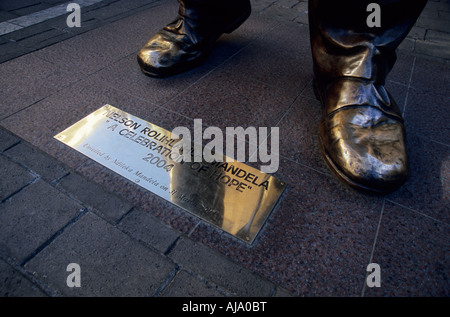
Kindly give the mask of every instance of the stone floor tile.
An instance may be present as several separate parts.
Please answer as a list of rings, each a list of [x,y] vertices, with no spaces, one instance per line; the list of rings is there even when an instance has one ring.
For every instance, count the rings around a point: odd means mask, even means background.
[[[0,201],[2,201],[32,182],[38,177],[32,173],[3,155],[0,155],[0,173],[1,177],[0,182]]]
[[[224,297],[223,293],[218,292],[218,290],[212,286],[208,285],[203,281],[189,273],[184,270],[180,270],[174,278],[174,279],[164,290],[160,295],[162,297]]]
[[[450,226],[392,203],[386,203],[381,222],[372,262],[380,265],[381,287],[365,288],[364,296],[427,297],[448,297],[450,293],[450,273],[449,266]]]
[[[417,90],[422,91],[426,93],[442,95],[450,98],[450,91],[448,88],[450,85],[450,66],[437,62],[428,60],[421,58],[417,58],[414,65],[414,71],[412,75],[411,86]]]
[[[8,131],[6,129],[0,128],[0,152],[2,152],[6,150],[12,146],[20,142],[20,139],[15,136]]]
[[[20,263],[25,260],[37,250],[83,210],[83,207],[72,200],[41,180],[38,181],[27,187],[0,205],[0,249],[17,263]]]
[[[4,153],[10,157],[17,162],[19,162],[37,174],[41,177],[47,182],[51,182],[60,178],[69,172],[67,170],[59,161],[51,159],[47,155],[33,147],[30,146],[24,143],[20,143]]]
[[[0,89],[0,96],[1,94],[0,104],[3,110],[0,119],[1,120],[24,109],[50,95],[60,89],[80,79],[66,70],[60,69],[49,63],[44,61],[32,54],[28,54],[6,63],[0,64],[0,73],[2,73]]]
[[[44,297],[47,295],[36,286],[22,274],[16,270],[4,261],[0,260],[0,279],[3,283],[0,283],[0,297]]]
[[[201,276],[227,290],[236,296],[253,297],[267,297],[272,293],[274,286],[250,271],[243,269],[237,264],[228,260],[221,255],[206,247],[186,239],[182,239],[171,252],[168,256],[183,267]]]
[[[125,216],[121,221],[119,225],[120,228],[125,231],[131,236],[136,239],[143,242],[164,254],[168,251],[180,236],[180,234],[168,226],[164,224],[158,219],[150,214],[150,213],[139,210],[134,210]]]
[[[126,200],[119,197],[107,189],[101,187],[89,181],[75,173],[71,173],[65,177],[58,183],[57,188],[63,190],[69,195],[74,197],[78,200],[100,212],[104,216],[108,219],[114,222],[118,221],[122,216],[131,210],[132,204]]]
[[[450,96],[438,95],[433,94],[424,90],[411,89],[408,96],[408,100],[405,111],[405,124],[407,131],[425,137],[429,139],[450,146],[450,124],[450,113],[446,109],[450,100]]]
[[[130,297],[153,296],[173,273],[175,269],[175,265],[167,259],[143,246],[100,218],[91,213],[87,213],[58,237],[48,247],[44,249],[25,265],[25,269],[31,273],[41,282],[47,284],[59,294],[66,296],[79,296],[83,297],[90,296],[111,297],[121,296]],[[77,263],[80,267],[80,277],[81,287],[69,288],[66,282],[70,272],[65,271],[70,263]]]
[[[228,127],[274,127],[295,99],[295,96],[286,96],[282,90],[263,83],[245,79],[236,80],[228,78],[227,72],[222,71],[218,71],[210,74],[206,77],[195,83],[187,92],[182,94],[175,99],[167,103],[165,107],[173,111],[193,119],[202,119],[204,126],[214,126],[218,127],[224,131]],[[220,116],[220,120],[216,119]]]
[[[420,137],[413,133],[409,133],[407,139],[407,143],[410,171],[410,176],[408,181],[397,191],[387,196],[387,198],[397,203],[427,215],[433,218],[446,223],[450,223],[450,210],[449,206],[450,196],[450,171],[449,150],[448,146],[433,142],[426,138]]]

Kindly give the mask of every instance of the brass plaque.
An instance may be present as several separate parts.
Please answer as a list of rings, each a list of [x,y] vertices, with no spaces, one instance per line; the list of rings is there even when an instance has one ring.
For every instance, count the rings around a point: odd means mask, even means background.
[[[58,140],[142,187],[248,243],[252,243],[286,187],[285,183],[270,175],[237,161],[232,161],[224,155],[222,162],[186,162],[182,160],[182,155],[173,148],[180,140],[169,131],[118,109],[110,105],[105,105],[54,137]]]

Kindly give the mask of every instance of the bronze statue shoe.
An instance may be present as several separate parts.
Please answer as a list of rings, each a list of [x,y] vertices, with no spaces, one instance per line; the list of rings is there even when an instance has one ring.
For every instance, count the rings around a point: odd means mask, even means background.
[[[348,184],[357,189],[379,194],[386,194],[398,189],[407,179],[409,174],[405,144],[405,131],[401,114],[395,102],[383,86],[364,79],[347,77],[338,79],[330,84],[321,86],[318,81],[314,82],[316,95],[321,101],[323,110],[323,118],[320,124],[319,133],[319,139],[323,156],[330,167],[338,176]]]
[[[155,77],[163,77],[177,74],[193,68],[203,61],[212,50],[217,39],[224,33],[231,33],[236,29],[250,16],[251,8],[249,0],[226,0],[221,1],[199,0],[179,0],[180,4],[178,16],[174,21],[156,33],[138,53],[138,62],[144,74]]]

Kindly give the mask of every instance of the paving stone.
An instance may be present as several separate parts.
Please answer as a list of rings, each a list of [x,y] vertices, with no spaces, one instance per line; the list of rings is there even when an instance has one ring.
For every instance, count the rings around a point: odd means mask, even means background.
[[[59,90],[71,83],[79,80],[77,73],[72,71],[69,64],[64,68],[56,66],[39,58],[33,54],[29,54],[24,56],[17,58],[7,63],[0,64],[0,72],[2,76],[0,79],[0,93],[2,97],[0,100],[0,105],[2,109],[0,116],[0,120],[25,108]]]
[[[68,173],[67,169],[59,162],[53,159],[46,154],[31,146],[23,143],[17,145],[5,152],[9,157],[22,164],[39,175],[48,182],[51,182],[60,178]]]
[[[127,201],[121,198],[101,187],[89,181],[74,172],[65,177],[58,183],[57,188],[60,188],[84,203],[96,209],[103,215],[112,221],[116,221],[119,219],[132,208],[132,205]]]
[[[35,285],[22,274],[6,263],[0,259],[0,297],[43,297],[47,295]]]
[[[51,7],[51,5],[43,3],[34,3],[34,4],[14,10],[12,12],[20,16],[28,15],[39,11],[47,9]]]
[[[204,280],[200,280],[199,278],[192,275],[184,270],[180,270],[174,278],[172,282],[168,285],[160,295],[162,297],[222,297],[225,295],[219,292],[214,286],[207,285]]]
[[[380,265],[381,277],[381,287],[365,288],[365,296],[416,297],[448,297],[450,293],[450,276],[448,251],[450,247],[450,229],[448,225],[394,204],[386,203],[373,256],[372,262]]]
[[[37,177],[18,164],[13,162],[2,154],[0,157],[0,176],[1,174],[0,183],[0,201],[2,201],[32,182]]]
[[[414,26],[410,31],[407,36],[409,38],[417,39],[422,40],[426,39],[425,38],[425,34],[427,33],[427,30],[425,28]]]
[[[6,11],[0,11],[0,22],[2,22],[15,18],[17,18],[17,15],[13,13]]]
[[[180,234],[150,214],[139,210],[134,210],[121,221],[119,226],[131,236],[136,239],[142,241],[156,249],[162,253],[166,253],[173,244],[179,238]]]
[[[13,42],[7,42],[0,44],[0,64],[11,60],[29,53],[32,52],[32,49],[23,47],[17,43]]]
[[[45,34],[49,31],[56,30],[44,23],[41,23],[36,25],[31,28],[23,28],[14,32],[5,35],[5,37],[10,39],[16,42],[28,38],[44,33]]]
[[[89,212],[68,228],[47,247],[38,254],[25,265],[25,269],[32,273],[38,280],[53,289],[59,294],[66,296],[102,296],[120,296],[129,297],[142,296],[149,297],[155,295],[158,289],[172,276],[176,266],[166,258],[150,250],[117,229],[92,213]],[[66,282],[70,272],[65,271],[70,263],[79,264],[81,271],[80,277],[81,287],[68,287]]]
[[[272,18],[283,21],[292,21],[298,17],[300,13],[295,10],[290,9],[282,7],[275,5],[274,5],[265,9],[262,13],[262,15],[266,16],[270,16]]]
[[[420,16],[416,22],[416,26],[428,29],[430,29],[443,32],[447,32],[450,28],[450,21],[443,20],[430,17]]]
[[[435,94],[450,97],[450,91],[448,88],[450,84],[450,65],[444,65],[438,62],[417,58],[415,63],[410,85],[420,94]],[[426,109],[425,105],[417,105],[423,109]],[[414,99],[409,98],[413,104],[415,103]],[[442,113],[446,116],[446,111]],[[430,115],[434,115],[431,112]]]
[[[12,197],[0,205],[0,249],[17,263],[21,263],[23,261],[51,238],[56,233],[60,230],[77,215],[82,211],[83,207],[72,200],[41,180],[39,180],[28,186]]]
[[[15,10],[36,4],[36,1],[34,0],[4,0],[0,5],[0,9],[10,11]]]
[[[209,280],[233,294],[237,296],[252,297],[254,296],[265,297],[270,295],[274,289],[274,285],[248,270],[244,269],[239,265],[226,259],[225,257],[202,245],[183,238],[168,256],[183,267]]]
[[[15,136],[8,131],[0,127],[0,152],[2,152],[21,141],[20,140],[20,139]]]
[[[277,297],[293,297],[293,295],[287,291],[281,288],[277,288],[277,289],[274,295],[272,296]]]
[[[445,93],[436,89],[432,92],[412,89],[409,93],[405,117],[407,130],[419,135],[425,136],[429,139],[439,142],[448,146],[450,145],[450,141],[448,137],[450,134],[450,128],[447,123],[450,119],[450,114],[443,110],[448,105],[449,97],[439,94],[440,93]],[[427,107],[423,106],[427,103]],[[436,87],[438,84],[436,80]]]
[[[274,2],[274,0],[251,0],[252,12],[255,13],[259,13],[264,10],[268,7],[272,5]]]
[[[446,32],[442,32],[433,30],[428,30],[426,34],[426,40],[436,42],[443,42],[447,44],[450,43],[450,33]]]
[[[440,58],[447,60],[450,60],[450,47],[448,43],[438,42],[430,42],[417,40],[415,43],[415,47],[414,52],[418,54],[422,54],[435,57]]]
[[[450,223],[450,210],[448,202],[450,191],[450,161],[448,160],[450,153],[449,146],[431,141],[428,137],[418,136],[409,126],[408,122],[412,121],[407,116],[406,120],[407,130],[407,145],[410,169],[410,176],[408,181],[398,190],[388,196],[389,199],[401,205],[443,222]],[[419,117],[422,114],[418,113]]]

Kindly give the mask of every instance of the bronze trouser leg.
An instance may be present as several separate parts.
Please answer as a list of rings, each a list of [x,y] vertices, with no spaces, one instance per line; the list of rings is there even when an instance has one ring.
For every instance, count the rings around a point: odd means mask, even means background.
[[[366,0],[309,0],[309,8],[310,28],[312,52],[316,74],[324,80],[345,76],[351,76],[365,78],[384,85],[385,78],[393,66],[396,59],[395,50],[411,29],[426,3],[426,0],[380,0],[376,1]],[[366,11],[369,3],[378,3],[381,8],[381,27],[368,27],[366,20],[370,13]]]
[[[395,50],[408,33],[425,5],[425,0],[410,1],[406,0],[381,0],[374,2],[380,6],[381,27],[368,27],[367,18],[373,12],[367,12],[367,6],[373,1],[355,0],[309,0],[310,30],[315,79],[315,91],[322,104],[323,115],[319,128],[319,137],[322,153],[329,166],[340,178],[353,187],[378,193],[385,193],[393,191],[403,184],[408,177],[407,151],[405,145],[405,132],[402,116],[394,100],[384,87],[386,77],[394,65],[396,58]]]

